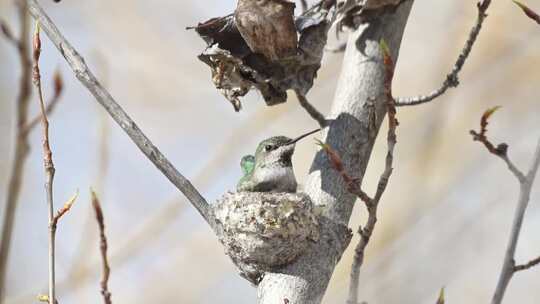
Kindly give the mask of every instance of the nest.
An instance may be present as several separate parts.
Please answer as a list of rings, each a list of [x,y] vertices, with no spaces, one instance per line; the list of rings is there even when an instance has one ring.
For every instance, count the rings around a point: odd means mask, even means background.
[[[307,195],[299,193],[241,192],[239,193],[228,193],[223,196],[214,207],[215,220],[219,231],[218,235],[227,253],[240,270],[241,274],[252,283],[257,284],[265,271],[272,270],[292,263],[314,242],[319,240],[319,226],[312,202]]]

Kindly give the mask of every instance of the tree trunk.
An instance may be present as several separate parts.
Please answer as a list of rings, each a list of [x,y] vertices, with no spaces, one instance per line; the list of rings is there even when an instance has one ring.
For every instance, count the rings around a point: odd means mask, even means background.
[[[343,67],[331,111],[330,119],[334,119],[324,134],[326,141],[341,157],[350,175],[361,180],[365,172],[378,131],[386,113],[386,100],[384,88],[385,72],[379,42],[383,38],[390,47],[392,57],[396,63],[404,30],[413,2],[409,0],[366,23],[350,34],[343,63]],[[347,229],[343,229],[348,223],[357,197],[349,193],[342,179],[331,167],[324,153],[320,151],[315,157],[304,189],[316,205],[324,206],[323,219],[320,224],[322,233],[319,242],[313,245],[310,251],[293,264],[272,273],[267,273],[258,287],[258,303],[265,304],[315,304],[321,302],[335,267],[350,240]]]

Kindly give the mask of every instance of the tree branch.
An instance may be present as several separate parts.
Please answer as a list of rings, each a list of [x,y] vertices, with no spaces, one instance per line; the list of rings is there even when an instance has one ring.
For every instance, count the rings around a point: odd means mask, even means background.
[[[391,91],[394,72],[394,64],[385,41],[380,43],[385,70],[385,92],[387,100],[386,102],[388,118],[388,124],[387,145],[388,147],[384,170],[380,177],[374,199],[362,190],[361,183],[358,178],[352,178],[346,171],[340,156],[328,145],[321,142],[319,143],[327,155],[332,166],[340,175],[351,193],[355,194],[358,198],[364,202],[368,212],[368,218],[364,228],[359,227],[360,240],[355,248],[355,252],[351,269],[351,278],[349,288],[348,304],[358,304],[358,294],[360,269],[364,261],[365,251],[374,231],[377,220],[377,211],[380,200],[388,184],[388,182],[393,170],[393,153],[396,142],[396,129],[398,125],[395,103]]]
[[[499,304],[501,303],[508,285],[515,272],[529,268],[539,263],[536,259],[524,265],[515,266],[515,253],[525,214],[530,198],[532,188],[540,163],[540,138],[538,142],[531,167],[526,175],[521,172],[510,160],[507,154],[508,149],[508,145],[504,144],[500,144],[496,147],[489,140],[486,135],[487,129],[488,119],[499,107],[495,107],[486,111],[482,116],[480,124],[481,128],[479,132],[473,131],[470,132],[474,140],[482,142],[488,151],[502,159],[507,164],[509,169],[519,182],[520,188],[519,197],[513,220],[510,236],[507,246],[501,272],[499,276],[498,283],[491,302],[493,304]]]
[[[396,106],[412,106],[427,103],[443,95],[448,89],[457,87],[459,84],[459,74],[469,56],[481,30],[484,21],[487,16],[486,12],[491,3],[491,0],[482,0],[481,2],[477,3],[478,13],[475,25],[473,27],[470,32],[467,40],[460,54],[451,71],[447,76],[441,87],[426,95],[404,98],[396,98]]]
[[[101,206],[98,197],[92,189],[91,193],[92,199],[92,203],[95,213],[96,220],[98,224],[100,235],[100,250],[102,262],[102,276],[100,284],[101,286],[101,292],[105,304],[112,304],[111,294],[108,288],[108,284],[110,273],[110,268],[107,256],[108,244],[105,232],[105,227],[103,214]]]
[[[363,229],[359,227],[358,232],[361,238],[355,249],[355,252],[351,269],[351,279],[349,287],[349,291],[348,304],[358,304],[359,277],[365,254],[365,250],[371,238],[377,221],[377,211],[380,200],[387,186],[393,170],[393,153],[397,141],[396,130],[398,123],[396,116],[396,108],[394,99],[391,91],[394,72],[394,63],[385,42],[381,40],[381,47],[383,55],[383,60],[385,68],[385,90],[387,101],[386,101],[388,120],[387,147],[387,153],[385,161],[385,168],[379,179],[376,193],[373,199],[369,200],[364,200],[368,213],[368,219]],[[359,183],[357,188],[362,188]]]
[[[379,43],[382,38],[388,43],[392,58],[397,60],[403,32],[413,1],[404,1],[397,7],[386,10],[379,16],[369,21],[350,34],[341,74],[330,116],[334,120],[323,131],[325,143],[335,149],[342,158],[345,167],[359,175],[360,181],[365,172],[377,134],[387,111],[387,98],[385,90],[385,68],[381,58]],[[345,232],[333,230],[326,222],[348,223],[357,196],[351,193],[338,172],[333,169],[324,151],[318,151],[305,184],[305,191],[316,205],[321,206],[323,211],[321,217],[322,221],[320,230],[325,233],[320,240],[294,263],[274,272],[267,272],[258,287],[258,304],[283,303],[284,299],[288,299],[290,303],[301,304],[316,304],[321,302],[335,267],[348,243],[339,241]]]
[[[146,136],[139,128],[136,124],[113,98],[110,94],[100,83],[87,66],[83,58],[62,35],[56,26],[40,6],[36,0],[29,0],[29,11],[33,18],[40,23],[43,30],[67,61],[78,79],[92,94],[95,98],[145,155],[187,198],[214,230],[213,216],[210,206],[204,198],[191,183],[188,179],[185,178]]]
[[[327,127],[328,123],[328,122],[322,113],[321,113],[310,103],[309,102],[305,96],[298,91],[295,91],[298,100],[300,104],[312,118],[316,121],[317,121],[321,128]]]
[[[532,260],[525,264],[520,265],[516,265],[514,268],[514,272],[516,272],[528,269],[540,264],[540,256]]]
[[[40,33],[39,22],[36,26],[36,31],[33,38],[33,82],[36,87],[38,94],[41,113],[41,119],[43,134],[42,136],[43,160],[45,175],[45,182],[46,198],[48,209],[49,237],[49,249],[48,253],[49,269],[49,290],[48,294],[49,304],[52,304],[56,302],[55,288],[55,237],[57,220],[55,220],[54,210],[53,189],[53,185],[55,169],[52,157],[52,152],[50,148],[49,137],[49,122],[47,118],[43,97],[41,83],[41,78],[39,66],[39,60],[41,52],[41,43],[39,33]]]
[[[15,143],[13,164],[11,168],[2,224],[2,237],[0,247],[0,302],[3,301],[5,294],[5,279],[7,275],[7,268],[11,245],[17,205],[21,189],[25,165],[29,152],[29,145],[28,138],[24,132],[24,126],[27,124],[32,85],[32,66],[31,59],[29,55],[29,33],[27,9],[27,2],[23,0],[16,1],[19,20],[20,34],[19,39],[15,38],[5,23],[1,22],[1,27],[5,37],[16,46],[18,52],[21,74],[19,81],[19,90],[15,105],[16,109]]]

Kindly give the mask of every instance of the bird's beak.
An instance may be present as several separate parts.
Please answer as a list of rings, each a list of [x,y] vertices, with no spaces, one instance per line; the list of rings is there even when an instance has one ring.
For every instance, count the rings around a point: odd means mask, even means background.
[[[287,143],[287,146],[290,145],[294,146],[295,143],[304,138],[317,132],[321,130],[320,128],[301,135],[294,139],[291,139],[291,141]]]

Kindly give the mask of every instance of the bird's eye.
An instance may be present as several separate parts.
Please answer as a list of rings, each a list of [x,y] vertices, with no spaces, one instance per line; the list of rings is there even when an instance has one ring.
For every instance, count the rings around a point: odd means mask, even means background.
[[[266,145],[265,147],[265,151],[269,152],[270,151],[274,150],[276,148],[272,145]]]

